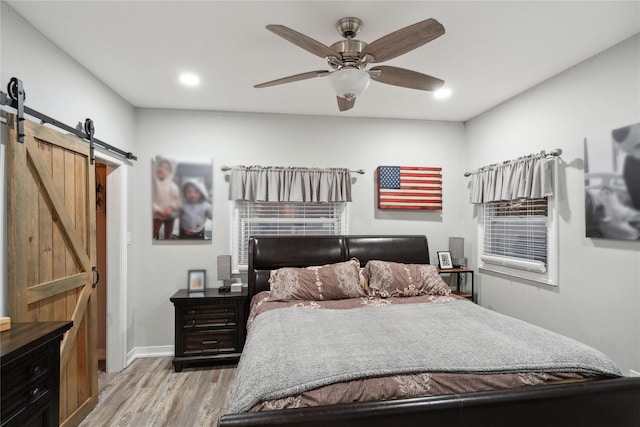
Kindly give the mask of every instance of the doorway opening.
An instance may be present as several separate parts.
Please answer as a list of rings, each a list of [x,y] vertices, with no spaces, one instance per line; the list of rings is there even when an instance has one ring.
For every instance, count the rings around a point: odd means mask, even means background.
[[[108,286],[107,263],[107,211],[106,207],[107,199],[107,176],[115,170],[115,166],[100,162],[95,162],[96,219],[96,242],[97,268],[100,275],[100,279],[97,290],[97,320],[98,330],[97,349],[98,367],[99,371],[106,371],[107,347],[107,292]]]
[[[96,173],[96,223],[97,265],[100,276],[97,301],[98,349],[99,371],[116,372],[124,369],[127,365],[126,349],[127,343],[127,289],[128,265],[127,200],[128,167],[123,161],[97,150],[95,167]]]

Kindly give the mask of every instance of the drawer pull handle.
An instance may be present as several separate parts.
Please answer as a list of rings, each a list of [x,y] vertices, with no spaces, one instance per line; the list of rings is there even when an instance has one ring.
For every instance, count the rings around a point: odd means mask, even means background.
[[[196,322],[195,319],[191,321],[191,325],[194,326],[195,326]]]
[[[42,371],[42,368],[39,366],[36,366],[32,367],[30,371],[31,371],[31,376],[35,376],[39,375]]]
[[[190,315],[194,315],[196,314],[196,310],[189,310],[187,313]]]
[[[202,345],[207,345],[218,344],[218,340],[203,340],[202,343]]]
[[[36,387],[35,389],[31,390],[31,392],[29,394],[31,399],[34,400],[39,396],[40,392],[39,388]]]

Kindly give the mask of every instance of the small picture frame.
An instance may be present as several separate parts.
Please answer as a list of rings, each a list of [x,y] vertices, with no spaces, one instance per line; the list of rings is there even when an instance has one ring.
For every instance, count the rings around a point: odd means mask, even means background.
[[[448,251],[438,251],[437,253],[438,261],[438,265],[440,269],[450,269],[454,268],[453,265],[451,253]]]
[[[204,292],[206,287],[206,270],[188,270],[188,292]]]

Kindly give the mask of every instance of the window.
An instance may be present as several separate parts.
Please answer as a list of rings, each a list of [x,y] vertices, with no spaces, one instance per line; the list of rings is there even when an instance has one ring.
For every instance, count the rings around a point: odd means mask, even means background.
[[[556,213],[554,197],[545,198],[525,199],[483,203],[480,232],[480,254],[479,267],[484,269],[553,285],[557,285]]]
[[[239,200],[234,202],[232,247],[234,271],[246,271],[248,264],[248,252],[249,238],[253,236],[276,235],[335,235],[348,234],[348,202],[321,203],[309,202],[252,202]]]

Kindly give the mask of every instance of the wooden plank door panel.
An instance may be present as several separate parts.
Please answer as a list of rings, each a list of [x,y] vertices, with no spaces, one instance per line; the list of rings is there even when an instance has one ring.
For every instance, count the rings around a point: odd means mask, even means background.
[[[61,344],[60,395],[60,425],[75,426],[91,411],[97,402],[98,389],[97,376],[97,356],[96,291],[93,285],[94,276],[92,269],[96,261],[95,232],[95,182],[94,167],[90,162],[88,145],[77,138],[29,121],[25,121],[25,143],[16,141],[16,117],[8,114],[7,125],[9,132],[7,143],[8,217],[8,268],[9,278],[8,297],[9,315],[17,322],[31,321],[72,320],[74,325],[65,335]]]

